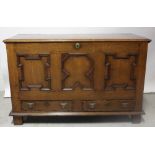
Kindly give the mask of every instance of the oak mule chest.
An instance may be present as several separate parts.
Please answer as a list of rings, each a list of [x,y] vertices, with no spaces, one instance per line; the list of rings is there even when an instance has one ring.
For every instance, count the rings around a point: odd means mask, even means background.
[[[7,50],[9,73],[12,101],[12,111],[10,114],[13,118],[14,124],[23,124],[23,116],[85,116],[124,115],[130,116],[134,122],[140,122],[142,112],[142,103],[144,82],[147,51],[148,42],[151,42],[147,38],[131,34],[120,34],[78,35],[30,35],[17,35],[11,38],[4,40]]]

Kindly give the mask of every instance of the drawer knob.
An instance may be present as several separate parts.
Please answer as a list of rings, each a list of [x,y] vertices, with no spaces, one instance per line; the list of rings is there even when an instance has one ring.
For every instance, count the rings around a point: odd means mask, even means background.
[[[68,103],[60,103],[62,109],[65,109],[67,104]]]
[[[78,49],[80,48],[80,43],[75,43],[75,48]]]
[[[96,103],[89,103],[89,108],[91,109],[95,109],[96,105]]]
[[[28,103],[27,104],[29,109],[33,109],[34,103],[30,103],[32,102]]]

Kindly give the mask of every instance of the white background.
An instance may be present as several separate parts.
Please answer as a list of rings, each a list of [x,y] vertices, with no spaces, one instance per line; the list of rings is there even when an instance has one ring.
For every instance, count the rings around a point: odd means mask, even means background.
[[[2,72],[0,75],[0,90],[4,90],[5,88],[5,96],[8,97],[10,96],[9,83],[7,67],[7,64],[6,51],[4,43],[1,41],[7,38],[16,34],[22,33],[27,34],[35,33],[38,34],[46,34],[44,33],[51,34],[63,34],[65,33],[74,34],[78,33],[79,34],[83,33],[88,34],[93,34],[112,33],[132,33],[145,36],[151,39],[152,39],[152,41],[149,45],[148,54],[147,64],[146,73],[146,78],[145,83],[144,92],[155,92],[155,60],[154,62],[155,54],[155,26],[154,28],[148,27],[115,27],[111,28],[99,27],[94,27],[90,28],[90,27],[77,28],[73,27],[63,28],[46,28],[48,27],[40,28],[34,28],[36,27],[30,28],[23,28],[16,27],[12,28],[0,28],[0,56],[1,54],[0,61],[0,67],[1,67],[0,71]]]

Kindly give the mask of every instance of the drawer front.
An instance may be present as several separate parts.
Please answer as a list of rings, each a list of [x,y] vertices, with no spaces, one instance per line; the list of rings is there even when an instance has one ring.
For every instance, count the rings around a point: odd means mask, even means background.
[[[43,112],[58,111],[62,112],[60,111],[64,111],[68,112],[72,110],[72,102],[70,101],[23,101],[22,104],[22,111],[33,112],[41,111]]]
[[[55,112],[53,111],[62,112],[68,112],[70,111],[75,112],[82,111],[82,106],[83,102],[81,101],[73,101],[69,100],[57,101],[58,100],[52,101],[40,101],[34,100],[36,101],[21,101],[21,111],[28,112]]]
[[[135,102],[135,100],[105,100],[103,101],[84,101],[83,104],[83,110],[86,111],[130,111],[134,110]]]

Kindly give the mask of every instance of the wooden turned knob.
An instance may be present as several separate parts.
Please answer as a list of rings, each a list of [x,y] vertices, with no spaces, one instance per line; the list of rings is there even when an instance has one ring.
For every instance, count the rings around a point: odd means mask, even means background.
[[[65,102],[61,103],[60,104],[61,108],[64,109],[66,108],[67,103],[63,103]]]
[[[34,103],[30,103],[32,102],[28,103],[27,104],[29,109],[33,109]]]
[[[95,109],[96,105],[96,103],[89,103],[89,108],[91,109]]]

